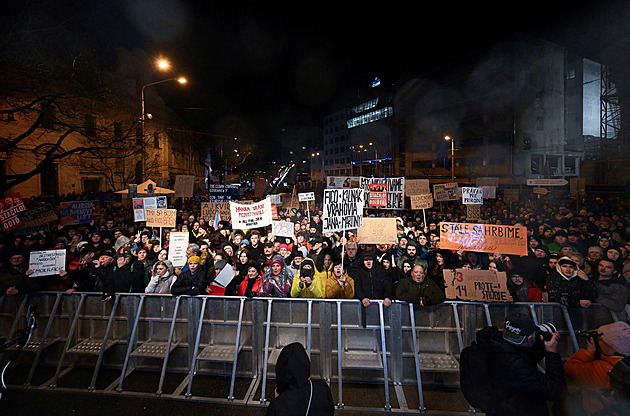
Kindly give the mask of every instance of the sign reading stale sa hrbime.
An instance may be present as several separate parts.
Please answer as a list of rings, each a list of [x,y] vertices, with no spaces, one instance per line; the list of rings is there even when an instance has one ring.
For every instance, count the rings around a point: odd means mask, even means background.
[[[446,298],[453,300],[458,299],[463,300],[489,302],[508,302],[509,292],[507,286],[506,272],[498,272],[487,270],[478,270],[452,269],[450,270],[445,270],[444,275],[446,286]]]
[[[466,204],[481,205],[483,204],[483,189],[475,187],[462,187],[462,203],[466,205]]]
[[[325,189],[323,195],[322,233],[327,233],[361,228],[362,224],[363,211],[365,200],[365,191],[360,188],[353,188],[347,189]]]
[[[60,250],[54,250],[34,251],[30,253],[29,262],[29,268],[35,271],[29,276],[36,277],[60,274],[60,270],[65,269],[66,256],[66,252],[65,248]]]
[[[524,256],[528,254],[527,239],[527,231],[525,226],[514,226],[490,224],[458,223],[441,222],[439,225],[440,235],[440,247],[445,249],[456,250],[474,251],[490,253],[498,253],[520,255]]]
[[[176,209],[145,209],[146,226],[151,227],[163,227],[172,228],[176,227],[177,211]]]
[[[271,225],[272,218],[271,209],[271,201],[268,195],[268,197],[261,201],[250,204],[243,204],[230,201],[230,208],[232,224],[233,229],[247,229],[263,227]]]
[[[357,239],[360,244],[397,244],[398,241],[397,234],[396,218],[378,217],[365,217],[363,220],[363,226],[357,230]]]

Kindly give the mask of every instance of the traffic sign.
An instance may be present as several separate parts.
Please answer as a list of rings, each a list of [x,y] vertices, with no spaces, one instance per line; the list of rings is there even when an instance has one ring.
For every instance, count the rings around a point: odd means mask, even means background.
[[[568,181],[564,179],[528,179],[527,181],[527,185],[530,186],[563,186],[568,184]]]

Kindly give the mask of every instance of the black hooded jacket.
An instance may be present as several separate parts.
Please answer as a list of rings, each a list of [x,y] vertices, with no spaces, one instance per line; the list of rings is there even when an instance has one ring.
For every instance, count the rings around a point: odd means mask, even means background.
[[[310,361],[303,346],[298,342],[287,345],[283,348],[278,358],[276,366],[276,381],[277,385],[276,392],[278,396],[270,404],[267,410],[267,415],[306,415],[313,416],[334,415],[334,404],[331,392],[327,384],[322,380],[310,380]]]

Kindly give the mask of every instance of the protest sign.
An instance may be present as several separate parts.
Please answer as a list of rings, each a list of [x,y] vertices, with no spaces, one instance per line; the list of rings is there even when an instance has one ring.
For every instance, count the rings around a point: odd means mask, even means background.
[[[325,189],[323,196],[322,232],[326,233],[359,228],[362,226],[362,221],[365,193],[363,189],[356,188],[354,189]]]
[[[229,200],[225,202],[201,202],[201,215],[206,221],[206,223],[211,223],[214,219],[217,211],[219,213],[221,220],[228,221],[231,219],[230,206]]]
[[[60,225],[71,225],[91,223],[93,220],[93,205],[92,201],[74,201],[70,202],[60,202]]]
[[[174,192],[173,196],[177,198],[182,197],[192,197],[194,188],[194,176],[190,175],[177,175],[175,179]]]
[[[368,202],[369,207],[387,207],[387,184],[373,183],[369,185],[370,187]]]
[[[299,202],[304,202],[315,201],[315,193],[313,192],[307,192],[303,193],[298,193],[298,198]]]
[[[156,209],[158,208],[157,203],[157,198],[155,197],[145,197],[147,198],[143,198],[144,208],[145,210],[150,209]]]
[[[458,183],[446,183],[444,184],[434,184],[434,191],[433,195],[435,201],[450,201],[457,200],[458,190]]]
[[[235,276],[235,272],[233,268],[228,264],[219,272],[219,273],[215,278],[212,283],[213,283],[224,288],[226,288]]]
[[[379,207],[383,209],[402,210],[404,209],[404,193],[405,181],[404,177],[390,178],[370,178],[360,177],[360,186],[366,193],[365,199],[368,200],[368,194],[370,191],[370,186],[373,184],[386,184],[387,200],[386,206]]]
[[[19,193],[15,193],[15,194],[0,200],[0,219],[4,231],[9,231],[21,225],[21,221],[17,215],[18,212],[26,211],[26,208]]]
[[[145,209],[146,222],[146,226],[151,227],[161,227],[172,228],[176,227],[177,211],[176,209]]]
[[[33,277],[47,276],[59,274],[60,270],[65,269],[66,256],[66,252],[65,248],[60,250],[56,250],[34,251],[30,253],[29,262],[29,269],[34,270],[34,273],[29,276]]]
[[[483,189],[474,187],[462,187],[462,203],[466,205],[466,204],[481,205],[483,204]]]
[[[498,253],[520,255],[526,256],[528,252],[526,227],[522,226],[514,226],[490,224],[456,223],[442,222],[439,224],[440,236],[440,247],[445,249],[475,251],[490,253]]]
[[[363,220],[363,226],[357,230],[357,239],[360,244],[394,244],[398,243],[397,232],[396,218],[380,217],[365,217]]]
[[[263,227],[271,225],[271,199],[268,197],[263,200],[252,204],[243,204],[231,201],[230,206],[232,225],[233,229],[247,229]]]
[[[134,218],[134,222],[137,222],[146,221],[146,215],[144,207],[144,199],[142,198],[134,198],[132,202],[133,206]]]
[[[272,220],[271,224],[272,226],[272,234],[277,237],[287,237],[291,238],[295,236],[295,227],[293,222],[282,221],[278,221]]]
[[[327,182],[327,188],[330,189],[357,188],[360,186],[360,177],[336,176],[328,176],[326,180]]]
[[[189,232],[171,232],[169,236],[168,261],[169,259],[175,267],[182,267],[186,264],[187,260],[186,251],[188,246],[189,240]]]
[[[489,302],[508,302],[509,292],[507,285],[506,273],[487,270],[450,269],[444,271],[446,298],[454,300],[456,299],[463,300]]]
[[[405,179],[405,194],[408,196],[430,194],[430,181],[427,179]]]
[[[50,204],[45,204],[45,205],[36,207],[25,211],[17,212],[17,215],[21,222],[23,227],[30,227],[42,225],[58,220],[58,217],[53,206]]]
[[[499,184],[499,178],[497,177],[478,177],[476,180],[476,186],[479,187],[483,187],[485,186],[498,188]]]
[[[469,204],[465,206],[467,210],[467,216],[466,217],[468,221],[477,221],[481,219],[481,206],[479,205],[475,205]]]
[[[483,191],[483,198],[486,199],[496,199],[496,187],[490,186],[482,186],[481,188]]]
[[[433,207],[433,197],[431,193],[425,194],[411,195],[410,198],[411,204],[411,208],[415,210],[418,209],[429,209]]]

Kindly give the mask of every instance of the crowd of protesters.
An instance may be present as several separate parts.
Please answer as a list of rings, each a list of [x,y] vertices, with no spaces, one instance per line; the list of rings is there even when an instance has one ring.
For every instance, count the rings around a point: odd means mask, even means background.
[[[217,294],[211,283],[224,267],[232,267],[235,276],[220,295],[310,298],[357,298],[366,306],[374,299],[383,300],[387,307],[395,299],[427,306],[445,301],[444,270],[457,268],[505,271],[507,275],[511,302],[558,302],[572,310],[585,309],[596,303],[605,306],[593,312],[594,327],[611,322],[611,310],[620,321],[627,318],[626,308],[630,297],[630,209],[623,198],[582,200],[579,211],[569,208],[577,204],[574,200],[542,203],[532,200],[511,209],[499,200],[483,206],[481,222],[527,226],[529,251],[527,256],[440,249],[439,221],[467,222],[463,205],[451,204],[423,212],[366,210],[365,215],[389,216],[397,219],[398,244],[360,244],[353,232],[322,234],[322,212],[316,208],[310,212],[295,209],[280,211],[281,219],[294,223],[295,235],[290,238],[273,236],[269,227],[250,230],[232,229],[229,220],[213,224],[200,215],[200,202],[174,200],[178,213],[176,228],[160,232],[133,221],[133,211],[123,204],[95,204],[94,221],[89,224],[63,226],[51,222],[48,231],[23,236],[4,232],[0,239],[0,292],[13,295],[35,291],[102,292],[105,300],[117,293],[150,293],[198,295]],[[55,276],[31,277],[28,261],[30,251],[66,249],[67,267]],[[172,231],[189,232],[186,266],[175,268],[168,259],[169,235]],[[26,202],[29,209],[44,202],[34,198]]]

